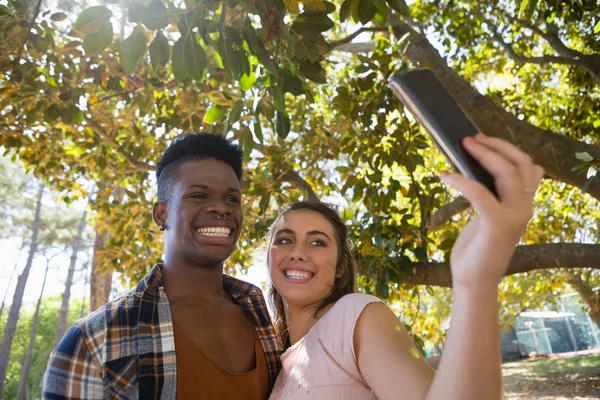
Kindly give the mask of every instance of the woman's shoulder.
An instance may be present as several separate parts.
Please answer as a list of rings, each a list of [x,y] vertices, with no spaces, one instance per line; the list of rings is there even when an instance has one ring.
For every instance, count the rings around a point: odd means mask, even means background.
[[[323,318],[322,325],[328,325],[332,324],[339,327],[345,325],[352,329],[358,318],[367,305],[373,303],[385,303],[379,297],[361,293],[352,293],[346,295],[339,299],[325,315]]]
[[[361,293],[353,293],[345,295],[336,302],[336,306],[338,306],[342,308],[347,307],[364,307],[369,304],[374,302],[378,302],[383,303],[383,300],[375,296],[367,294]]]

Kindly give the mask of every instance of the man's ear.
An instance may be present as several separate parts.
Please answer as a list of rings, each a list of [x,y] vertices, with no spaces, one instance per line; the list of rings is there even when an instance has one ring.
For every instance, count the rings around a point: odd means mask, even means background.
[[[166,226],[167,214],[167,203],[157,202],[153,205],[152,213],[153,219],[157,227],[161,228],[161,226]]]

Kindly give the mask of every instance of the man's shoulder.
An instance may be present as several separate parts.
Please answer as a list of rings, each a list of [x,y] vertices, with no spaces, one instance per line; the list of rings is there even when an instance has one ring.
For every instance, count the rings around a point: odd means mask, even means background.
[[[257,295],[263,297],[262,290],[253,284],[243,280],[241,280],[225,274],[223,274],[224,287],[227,291],[231,293],[252,296]]]
[[[79,320],[74,326],[81,330],[83,335],[88,336],[98,336],[99,333],[105,331],[107,327],[112,328],[124,323],[129,324],[137,321],[137,314],[139,310],[141,295],[135,288],[119,297],[106,303],[85,317]]]

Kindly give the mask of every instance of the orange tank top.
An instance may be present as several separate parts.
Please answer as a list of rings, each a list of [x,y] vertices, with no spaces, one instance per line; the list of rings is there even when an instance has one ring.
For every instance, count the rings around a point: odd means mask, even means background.
[[[254,335],[256,362],[254,370],[244,373],[231,373],[218,366],[204,355],[198,346],[188,337],[179,330],[175,335],[177,382],[177,400],[194,399],[233,399],[266,400],[269,392],[269,383],[268,370],[263,348],[257,333],[253,328]]]

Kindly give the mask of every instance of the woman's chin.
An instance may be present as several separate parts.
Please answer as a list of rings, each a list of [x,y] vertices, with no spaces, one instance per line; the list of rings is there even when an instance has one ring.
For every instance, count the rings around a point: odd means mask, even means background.
[[[299,307],[305,307],[313,305],[318,305],[327,297],[313,292],[309,292],[305,290],[289,289],[290,290],[281,291],[279,292],[281,296],[284,301],[288,306]]]

